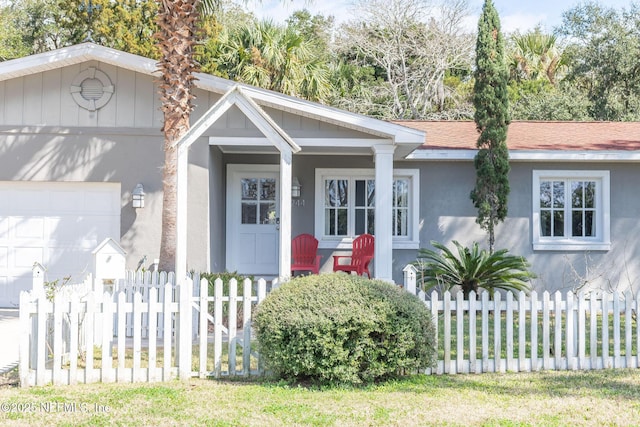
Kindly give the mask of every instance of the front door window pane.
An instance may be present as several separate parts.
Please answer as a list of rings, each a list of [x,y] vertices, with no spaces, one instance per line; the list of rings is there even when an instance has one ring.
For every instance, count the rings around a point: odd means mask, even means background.
[[[275,203],[260,203],[260,224],[276,224],[276,216]]]
[[[243,201],[241,210],[242,214],[241,223],[244,224],[257,224],[257,205],[253,203],[244,203]]]
[[[261,194],[260,199],[264,201],[266,200],[275,201],[276,197],[276,180],[272,178],[263,178],[260,180],[261,184]]]
[[[258,188],[257,190],[258,183],[257,179],[253,178],[243,178],[241,181],[241,188],[242,200],[257,200]]]

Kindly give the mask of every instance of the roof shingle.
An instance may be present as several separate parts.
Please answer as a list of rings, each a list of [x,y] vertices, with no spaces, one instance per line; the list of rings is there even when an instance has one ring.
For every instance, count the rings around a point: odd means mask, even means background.
[[[640,122],[580,122],[558,121],[513,121],[509,126],[507,136],[507,145],[510,150],[555,150],[578,151],[640,151]],[[426,132],[426,141],[419,149],[476,149],[476,143],[478,136],[474,121],[422,121],[396,120],[395,123]]]

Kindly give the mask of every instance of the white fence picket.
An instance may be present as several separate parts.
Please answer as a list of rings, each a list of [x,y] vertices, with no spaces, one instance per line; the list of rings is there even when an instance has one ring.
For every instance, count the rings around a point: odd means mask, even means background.
[[[223,290],[223,281],[219,278],[214,281],[214,378],[220,378],[222,371],[222,339],[223,329],[222,325],[223,315],[223,302],[222,298]]]
[[[114,334],[114,308],[113,297],[106,291],[102,296],[102,308],[103,322],[102,343],[101,347],[102,355],[101,367],[102,373],[101,381],[107,383],[115,382],[115,372],[113,366],[112,346]]]
[[[157,342],[158,336],[154,333],[150,333],[148,336],[148,362],[147,377],[149,382],[153,382],[157,381]],[[149,295],[149,299],[147,303],[148,319],[149,331],[154,331],[158,326],[158,289],[154,287],[155,288],[150,289]]]
[[[236,366],[237,324],[237,307],[238,285],[236,279],[231,279],[229,283],[228,319],[228,369],[229,375],[236,376]]]
[[[208,345],[208,327],[209,323],[208,314],[208,306],[209,302],[208,295],[208,283],[205,279],[201,279],[199,293],[199,316],[198,320],[199,324],[199,377],[204,379],[207,375]]]
[[[477,325],[476,321],[477,317],[477,309],[476,305],[477,301],[477,294],[472,290],[469,295],[469,365],[469,372],[480,373],[480,367],[477,361]]]
[[[250,279],[245,279],[243,283],[243,336],[242,340],[243,354],[242,371],[244,376],[250,375],[251,371],[251,321],[252,299],[252,285]]]

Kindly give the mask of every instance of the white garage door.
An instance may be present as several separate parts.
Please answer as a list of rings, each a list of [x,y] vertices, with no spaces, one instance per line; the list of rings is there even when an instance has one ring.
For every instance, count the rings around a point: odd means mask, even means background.
[[[75,282],[81,280],[91,267],[91,251],[108,236],[120,241],[120,184],[108,183],[0,182],[0,307],[14,307],[18,304],[20,290],[30,290],[32,285],[32,269],[35,262],[41,263],[46,269],[45,280],[51,281],[70,275]]]

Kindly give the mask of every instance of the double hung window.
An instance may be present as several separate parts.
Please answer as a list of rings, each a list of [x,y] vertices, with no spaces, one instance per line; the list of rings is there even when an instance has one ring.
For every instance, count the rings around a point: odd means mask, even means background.
[[[568,249],[581,250],[606,250],[610,249],[609,226],[609,171],[549,171],[535,170],[533,174],[533,241],[535,250],[564,250]]]
[[[316,185],[318,197],[316,201],[316,235],[324,247],[338,247],[342,244],[349,244],[356,236],[366,233],[375,235],[375,219],[376,187],[373,170],[318,169],[316,173]],[[394,240],[394,247],[412,247],[418,245],[417,236],[413,234],[418,228],[413,224],[417,219],[418,170],[395,170],[391,193],[387,196],[392,210],[391,230]]]

